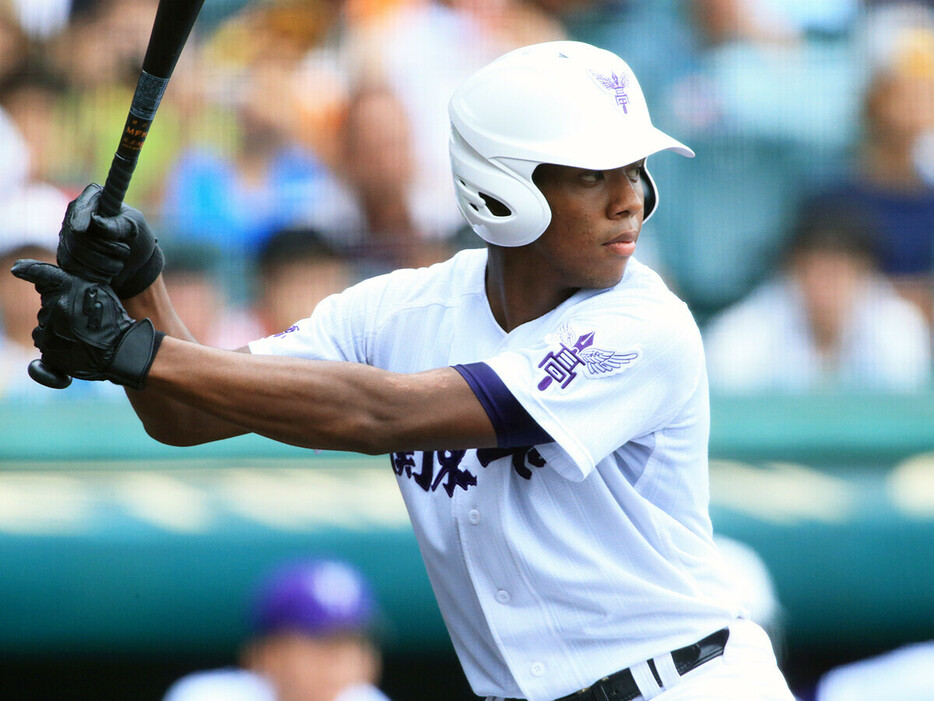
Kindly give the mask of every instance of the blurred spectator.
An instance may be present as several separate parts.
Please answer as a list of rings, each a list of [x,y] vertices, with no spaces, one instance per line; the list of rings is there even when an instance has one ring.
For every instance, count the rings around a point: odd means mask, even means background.
[[[76,381],[68,392],[61,392],[35,383],[27,374],[28,363],[40,355],[34,346],[31,333],[37,323],[40,300],[33,286],[14,277],[7,272],[18,258],[30,258],[54,263],[58,239],[57,233],[68,202],[67,195],[49,185],[33,183],[14,190],[8,190],[0,204],[0,270],[5,271],[0,277],[0,398],[4,401],[43,401],[55,398],[122,397],[123,393],[119,387],[102,383]]]
[[[80,89],[89,89],[101,86],[120,85],[130,88],[135,87],[150,35],[158,0],[96,0],[74,16],[63,34],[62,41],[51,46],[62,69],[67,71],[73,84]]]
[[[817,199],[802,208],[794,237],[788,245],[787,263],[780,274],[757,289],[747,298],[712,320],[705,332],[705,344],[712,389],[730,392],[769,391],[808,391],[828,389],[898,391],[920,390],[928,385],[931,371],[930,329],[917,307],[898,296],[892,286],[876,272],[876,235],[871,216],[850,204]]]
[[[260,585],[250,607],[249,636],[241,652],[241,666],[269,684],[277,701],[388,701],[377,687],[381,665],[380,656],[375,639],[378,610],[369,585],[360,572],[347,563],[334,560],[310,560],[280,567],[269,575]],[[256,679],[232,670],[186,676],[171,687],[163,701],[204,701],[207,697],[194,694],[199,685],[212,686],[227,684],[236,691],[222,698],[261,701],[270,700],[269,688],[256,683]]]
[[[32,47],[28,36],[23,29],[13,8],[2,0],[0,0],[0,78],[4,77],[10,73],[15,65],[28,55]]]
[[[900,701],[930,701],[934,687],[934,640],[908,645],[875,657],[840,666],[830,670],[820,679],[814,701],[876,701],[880,699],[896,699]]]
[[[343,290],[357,281],[359,276],[350,258],[331,245],[314,230],[301,228],[279,231],[264,243],[257,257],[258,277],[256,311],[264,330],[257,337],[283,331],[299,320],[308,317],[319,302],[329,295]]]
[[[335,60],[308,60],[309,55],[317,56],[337,25],[344,2],[325,0],[268,0],[248,3],[241,11],[228,16],[206,41],[203,53],[214,83],[210,90],[232,90],[258,62],[272,63],[280,68],[274,88],[279,93],[270,103],[278,110],[283,126],[330,168],[335,165],[336,132],[346,100],[346,69]],[[336,52],[324,51],[329,56]]]
[[[3,326],[0,341],[0,395],[4,400],[24,398],[31,394],[46,394],[55,392],[35,384],[26,373],[27,364],[40,355],[32,343],[32,330],[36,326],[39,307],[39,297],[34,288],[15,278],[7,272],[18,258],[31,258],[54,263],[58,241],[57,232],[68,201],[67,197],[53,188],[41,185],[12,191],[0,204],[0,270],[5,271],[0,277],[0,322]]]
[[[798,31],[821,37],[832,36],[847,32],[855,22],[862,3],[861,0],[759,0],[765,15],[779,22],[792,26]]]
[[[756,550],[745,542],[719,534],[715,534],[717,549],[724,561],[726,568],[750,619],[760,625],[768,634],[779,664],[783,661],[785,630],[785,613],[779,600],[773,577],[766,563]]]
[[[510,49],[537,42],[565,38],[560,24],[546,12],[526,0],[451,0],[444,2],[425,0],[392,0],[385,2],[366,0],[349,0],[345,5],[343,30],[338,51],[340,64],[348,72],[351,85],[382,88],[397,97],[405,114],[412,140],[411,218],[420,237],[432,239],[451,237],[462,222],[456,208],[447,147],[449,131],[447,103],[456,86],[475,70]],[[322,61],[321,51],[308,58],[318,63]]]
[[[163,701],[277,701],[273,688],[265,678],[247,670],[231,668],[192,673],[179,680],[169,689]]]
[[[245,3],[241,1],[242,9],[234,14],[228,16],[214,32],[206,47],[212,62],[237,72],[246,69],[260,61],[274,57],[277,63],[295,64],[309,51],[323,42],[336,21],[342,3],[329,0],[264,0]]]
[[[174,307],[187,328],[196,339],[205,344],[228,349],[240,348],[250,341],[263,335],[263,330],[251,314],[229,303],[227,293],[219,279],[220,269],[218,262],[223,260],[224,254],[214,246],[206,245],[170,243],[165,248],[166,266],[163,272],[164,283],[172,296]]]
[[[696,29],[692,57],[688,56],[683,71],[670,85],[667,113],[685,127],[696,132],[713,130],[742,136],[785,140],[792,147],[808,147],[840,152],[851,143],[856,127],[855,89],[862,78],[861,67],[854,63],[854,47],[850,37],[858,15],[856,0],[822,0],[805,3],[776,0],[689,0],[683,2],[685,17]],[[698,111],[697,104],[706,105]]]
[[[54,38],[48,48],[47,56],[68,81],[69,90],[59,109],[65,136],[56,143],[58,160],[48,168],[56,175],[55,183],[78,192],[89,182],[102,182],[108,172],[127,114],[151,31],[158,0],[98,0],[78,13],[62,33]],[[129,187],[127,201],[144,208],[156,208],[167,171],[192,127],[189,114],[184,122],[179,119],[179,106],[174,98],[180,83],[185,83],[187,70],[178,69],[147,138],[146,146]],[[181,60],[196,50],[197,37],[192,37]]]
[[[56,170],[60,159],[61,144],[64,138],[60,115],[61,103],[67,89],[65,78],[38,60],[28,60],[19,64],[8,74],[0,79],[0,106],[18,127],[26,142],[30,155],[30,179],[57,183],[59,174]]]
[[[167,177],[162,217],[179,239],[216,245],[232,255],[244,256],[254,252],[259,244],[275,231],[296,222],[316,198],[316,194],[331,179],[321,162],[292,137],[293,129],[282,120],[292,114],[283,87],[285,67],[272,60],[254,64],[244,78],[240,90],[231,96],[239,139],[223,150],[213,150],[197,143],[180,155]]]
[[[344,125],[343,154],[344,171],[360,209],[360,227],[365,233],[364,243],[372,257],[385,260],[385,268],[389,270],[404,266],[411,253],[417,250],[421,238],[411,213],[415,165],[411,129],[401,102],[388,89],[360,90],[350,101]]]
[[[340,179],[336,190],[330,192],[327,201],[311,201],[307,216],[308,223],[325,233],[336,247],[352,247],[358,257],[366,263],[370,275],[389,271],[401,267],[419,267],[444,260],[450,253],[446,241],[427,236],[419,227],[417,211],[420,194],[416,188],[416,168],[411,127],[404,107],[398,97],[384,87],[360,87],[350,99],[339,135],[338,165],[334,169]]]
[[[827,189],[828,196],[849,199],[869,209],[880,227],[880,267],[893,281],[900,292],[920,306],[929,320],[934,319],[934,121],[934,11],[921,5],[900,3],[868,12],[861,42],[868,67],[869,82],[863,97],[863,130],[851,172],[842,182]]]
[[[65,27],[69,19],[72,0],[9,0],[10,4],[14,10],[21,26],[28,35],[37,39],[44,40],[56,34]]]
[[[0,190],[5,192],[25,182],[29,174],[31,161],[28,146],[21,132],[12,119],[0,108],[0,161]]]

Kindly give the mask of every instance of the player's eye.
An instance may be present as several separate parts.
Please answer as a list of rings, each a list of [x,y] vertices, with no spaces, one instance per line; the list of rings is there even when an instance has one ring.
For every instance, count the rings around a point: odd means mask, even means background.
[[[583,171],[580,176],[581,181],[586,184],[595,184],[602,181],[604,178],[604,173],[601,171],[591,171]]]
[[[627,168],[625,172],[627,177],[634,182],[638,181],[641,177],[643,170],[643,163],[639,163],[631,166]]]

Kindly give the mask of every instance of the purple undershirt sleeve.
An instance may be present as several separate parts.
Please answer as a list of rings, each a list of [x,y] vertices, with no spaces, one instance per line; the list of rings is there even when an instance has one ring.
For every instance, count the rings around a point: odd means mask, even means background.
[[[551,436],[540,427],[513,395],[495,372],[485,362],[468,363],[453,366],[465,379],[485,410],[495,430],[499,449],[536,445],[553,442]]]

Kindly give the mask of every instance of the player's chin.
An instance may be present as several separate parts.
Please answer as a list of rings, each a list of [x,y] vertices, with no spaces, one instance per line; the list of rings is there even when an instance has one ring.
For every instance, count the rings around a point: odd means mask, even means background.
[[[622,280],[628,258],[616,261],[614,266],[605,266],[604,268],[591,270],[586,283],[580,286],[591,289],[607,289],[615,286]]]

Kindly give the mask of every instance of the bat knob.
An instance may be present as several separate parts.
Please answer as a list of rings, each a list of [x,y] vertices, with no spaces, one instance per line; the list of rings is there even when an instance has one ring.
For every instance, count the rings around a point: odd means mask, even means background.
[[[39,358],[31,362],[28,366],[28,374],[34,381],[38,383],[54,389],[63,389],[69,386],[73,379],[68,375],[52,368],[44,364]]]

